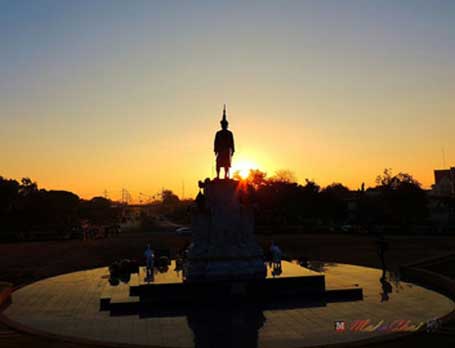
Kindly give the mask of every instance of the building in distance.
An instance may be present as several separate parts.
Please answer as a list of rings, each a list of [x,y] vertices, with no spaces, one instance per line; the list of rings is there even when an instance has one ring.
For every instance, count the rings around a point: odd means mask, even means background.
[[[446,196],[450,196],[455,195],[455,167],[452,167],[448,169],[435,169],[434,174],[435,182],[432,188],[433,193],[436,195]]]

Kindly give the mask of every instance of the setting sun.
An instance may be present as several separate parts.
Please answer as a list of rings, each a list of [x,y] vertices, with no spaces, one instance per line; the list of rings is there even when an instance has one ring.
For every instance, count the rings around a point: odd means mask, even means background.
[[[0,0],[0,347],[17,348],[24,346],[63,348],[96,346],[203,348],[275,348],[353,346],[396,348],[455,346],[455,85],[455,0],[218,1]]]
[[[258,166],[254,163],[250,161],[241,161],[239,162],[235,162],[233,163],[232,172],[234,174],[238,174],[242,179],[246,179],[247,178],[249,174],[251,169],[258,169]]]

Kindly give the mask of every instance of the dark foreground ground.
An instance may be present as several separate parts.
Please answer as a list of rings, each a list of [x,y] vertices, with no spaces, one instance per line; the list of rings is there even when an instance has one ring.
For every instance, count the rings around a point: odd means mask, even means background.
[[[0,281],[8,281],[20,286],[43,278],[74,271],[105,266],[116,260],[124,258],[141,260],[145,245],[150,242],[155,248],[169,248],[175,251],[185,246],[189,238],[178,236],[170,232],[121,235],[117,238],[96,240],[43,242],[12,244],[0,244]],[[349,263],[380,268],[381,264],[378,255],[376,239],[366,236],[336,235],[320,234],[322,235],[291,235],[273,236],[274,240],[290,258],[303,256],[309,259]],[[387,237],[389,247],[386,253],[386,262],[389,270],[397,270],[399,265],[416,261],[420,259],[455,252],[455,238],[441,237]],[[455,323],[448,323],[441,332],[430,334],[419,334],[395,341],[381,344],[369,345],[369,347],[455,347]],[[90,347],[67,343],[26,335],[10,330],[0,324],[0,348],[21,347]],[[260,241],[265,247],[269,244],[272,237],[259,236]],[[451,265],[445,265],[444,273],[453,269]]]

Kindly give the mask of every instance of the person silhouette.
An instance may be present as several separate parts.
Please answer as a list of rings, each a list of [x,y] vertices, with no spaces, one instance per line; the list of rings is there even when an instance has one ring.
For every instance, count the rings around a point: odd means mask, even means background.
[[[153,277],[154,259],[155,257],[154,252],[151,248],[150,244],[148,244],[146,249],[144,253],[144,257],[146,258],[146,279],[150,279]]]
[[[222,129],[217,132],[215,138],[214,146],[214,150],[216,157],[216,178],[219,179],[220,173],[220,169],[224,167],[224,178],[227,179],[230,175],[231,159],[233,155],[235,150],[234,145],[233,133],[227,129],[228,127],[228,122],[226,118],[226,105],[224,105],[222,120],[220,122]]]
[[[280,275],[282,272],[281,264],[282,256],[282,252],[280,248],[272,241],[270,248],[273,269],[272,272],[273,275]]]

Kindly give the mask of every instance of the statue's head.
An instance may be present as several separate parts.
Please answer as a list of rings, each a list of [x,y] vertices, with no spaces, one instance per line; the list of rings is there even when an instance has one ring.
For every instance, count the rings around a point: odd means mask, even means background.
[[[228,122],[226,118],[226,105],[224,104],[223,114],[222,119],[220,122],[222,129],[225,130],[228,128]]]

